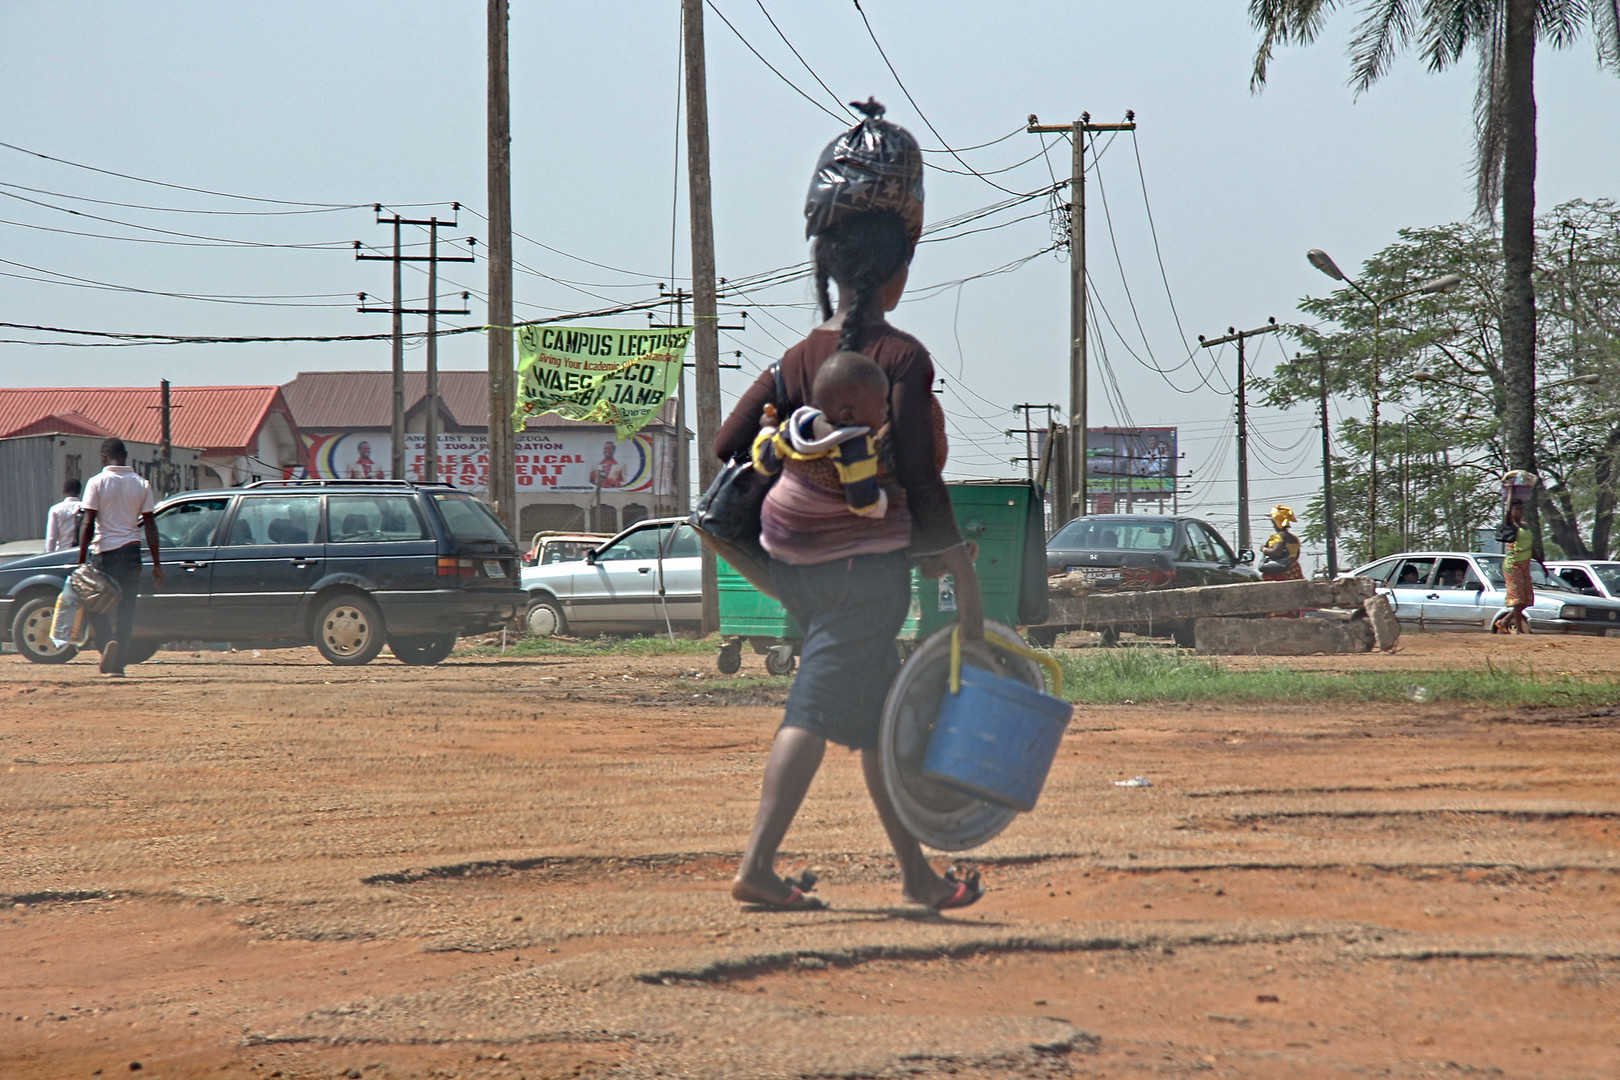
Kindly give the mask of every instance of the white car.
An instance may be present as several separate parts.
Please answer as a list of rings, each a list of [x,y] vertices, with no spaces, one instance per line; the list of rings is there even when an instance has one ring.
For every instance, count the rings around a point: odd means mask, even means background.
[[[582,560],[544,564],[521,570],[520,586],[530,597],[524,624],[534,635],[616,633],[652,633],[701,627],[701,550],[698,536],[682,517],[641,521],[587,552]]]
[[[1497,614],[1504,610],[1505,596],[1504,556],[1497,554],[1457,552],[1412,552],[1389,556],[1351,571],[1349,576],[1371,578],[1379,583],[1379,592],[1387,596],[1404,629],[1434,631],[1488,631]],[[1571,589],[1562,579],[1549,578],[1534,561],[1531,570],[1536,602],[1525,611],[1533,631],[1620,636],[1620,601],[1584,595]]]
[[[1620,561],[1606,560],[1557,560],[1546,563],[1549,573],[1572,589],[1584,595],[1609,599],[1620,600]]]

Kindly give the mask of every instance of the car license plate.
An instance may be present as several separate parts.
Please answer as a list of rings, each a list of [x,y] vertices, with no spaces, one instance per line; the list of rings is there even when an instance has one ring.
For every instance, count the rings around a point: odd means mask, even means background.
[[[492,578],[499,578],[504,577],[504,573],[503,564],[498,560],[485,560],[483,563],[484,571],[487,577]]]

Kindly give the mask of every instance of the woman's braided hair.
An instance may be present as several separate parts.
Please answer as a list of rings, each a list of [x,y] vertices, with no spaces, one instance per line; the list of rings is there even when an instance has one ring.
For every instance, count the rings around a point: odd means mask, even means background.
[[[859,341],[878,290],[908,264],[914,251],[905,221],[893,211],[870,211],[853,214],[842,219],[815,238],[812,255],[815,284],[823,318],[830,319],[834,313],[828,287],[829,280],[835,281],[850,301],[841,332],[838,348],[843,351],[859,351]]]

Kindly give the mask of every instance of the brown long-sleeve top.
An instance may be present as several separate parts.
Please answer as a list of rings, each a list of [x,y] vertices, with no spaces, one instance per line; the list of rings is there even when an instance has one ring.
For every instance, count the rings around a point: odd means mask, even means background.
[[[932,390],[935,371],[928,351],[917,339],[884,323],[874,323],[863,329],[859,350],[873,359],[888,377],[891,435],[896,477],[904,492],[914,527],[910,552],[915,557],[936,554],[962,542],[936,456]],[[838,331],[818,328],[784,354],[779,366],[788,397],[784,416],[809,401],[811,385],[822,363],[838,350]],[[744,394],[718,432],[712,449],[723,462],[748,451],[758,431],[762,409],[776,397],[774,378],[767,369]]]

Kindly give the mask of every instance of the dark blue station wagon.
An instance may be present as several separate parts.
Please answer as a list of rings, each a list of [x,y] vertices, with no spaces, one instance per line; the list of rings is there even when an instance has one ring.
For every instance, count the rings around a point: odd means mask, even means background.
[[[149,564],[143,571],[135,635],[123,658],[137,664],[170,640],[226,641],[264,647],[315,645],[331,664],[369,664],[385,645],[406,664],[436,664],[449,655],[459,635],[497,628],[522,610],[527,597],[519,590],[519,545],[480,501],[451,485],[389,481],[327,481],[256,482],[243,488],[181,493],[158,506],[155,517],[166,578],[162,589],[153,591]],[[75,550],[31,556],[0,565],[0,632],[30,661],[56,664],[72,659],[78,648],[57,646],[48,637],[55,598],[78,557]]]

